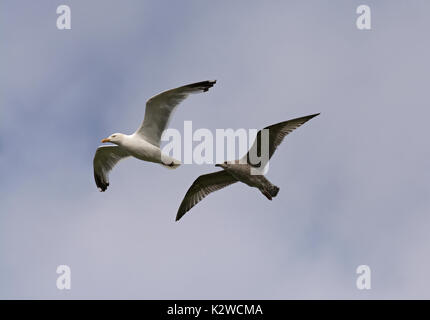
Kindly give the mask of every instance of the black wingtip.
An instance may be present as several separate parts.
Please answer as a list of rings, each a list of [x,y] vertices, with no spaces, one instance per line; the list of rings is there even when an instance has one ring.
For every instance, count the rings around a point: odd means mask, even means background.
[[[206,92],[215,85],[217,80],[207,80],[202,83],[203,87],[204,85],[205,87],[203,90],[203,92]]]
[[[302,119],[306,121],[304,122],[306,122],[319,115],[321,114],[319,113],[315,113],[317,114],[313,114],[306,116],[298,118],[297,119],[298,121],[298,119]],[[295,119],[293,119],[293,120],[297,120]]]
[[[100,176],[95,172],[94,171],[94,176],[96,184],[100,192],[104,192],[106,191],[108,186],[109,186],[109,182],[105,182],[101,176]]]
[[[196,88],[203,91],[201,92],[206,92],[215,85],[216,81],[217,80],[205,80],[207,81],[203,81],[191,84],[192,85],[188,85],[188,87],[195,88]]]
[[[189,210],[188,208],[188,210],[182,207],[182,203],[177,212],[177,214],[175,220],[175,222],[179,221]]]

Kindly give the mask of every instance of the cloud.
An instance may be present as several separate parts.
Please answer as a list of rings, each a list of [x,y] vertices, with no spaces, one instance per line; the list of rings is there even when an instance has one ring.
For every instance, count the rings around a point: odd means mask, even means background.
[[[12,1],[2,1],[2,7],[8,7],[8,16],[0,19],[2,61],[0,125],[0,204],[0,277],[2,298],[276,298],[428,298],[427,250],[429,218],[428,181],[427,114],[425,85],[429,71],[427,61],[430,45],[422,36],[428,28],[427,4],[369,3],[373,11],[373,31],[363,33],[355,28],[355,7],[346,2],[215,2],[184,2],[180,5],[164,2],[72,1],[72,31],[60,31],[55,28],[55,2],[36,5],[26,2],[33,9],[24,11]],[[237,184],[213,194],[197,205],[178,223],[173,222],[177,209],[188,187],[198,175],[216,170],[213,166],[184,166],[174,171],[132,159],[123,162],[112,172],[110,190],[99,194],[92,178],[92,157],[100,139],[115,131],[133,132],[144,116],[144,101],[157,92],[188,82],[216,78],[218,83],[208,94],[191,97],[178,108],[171,126],[182,130],[184,120],[193,120],[193,128],[260,128],[273,123],[321,111],[321,115],[288,136],[273,158],[268,178],[281,188],[279,196],[270,203],[255,190]],[[56,290],[56,266],[64,263],[72,268],[72,291],[66,292]],[[362,263],[372,268],[372,290],[364,292],[355,289],[356,269]],[[396,17],[403,16],[401,26]]]

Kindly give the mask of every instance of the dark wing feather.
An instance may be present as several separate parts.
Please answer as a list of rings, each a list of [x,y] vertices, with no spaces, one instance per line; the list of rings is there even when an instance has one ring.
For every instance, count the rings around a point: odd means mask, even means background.
[[[121,160],[129,156],[129,155],[125,150],[118,146],[100,146],[96,151],[93,161],[94,172],[94,176],[97,187],[103,192],[106,190],[109,184],[108,174],[117,163]]]
[[[199,202],[208,195],[213,192],[221,189],[238,181],[226,171],[219,171],[212,173],[208,174],[199,176],[194,182],[188,190],[179,208],[177,213],[176,220],[177,221],[188,211]]]
[[[276,149],[283,141],[284,137],[302,125],[306,122],[318,115],[320,113],[311,115],[290,120],[286,121],[266,127],[265,129],[269,130],[269,160],[274,153]],[[261,129],[257,134],[256,138],[252,146],[246,155],[246,162],[252,166],[257,167],[264,166],[268,163],[256,164],[251,163],[250,156],[251,151],[254,155],[261,156]]]

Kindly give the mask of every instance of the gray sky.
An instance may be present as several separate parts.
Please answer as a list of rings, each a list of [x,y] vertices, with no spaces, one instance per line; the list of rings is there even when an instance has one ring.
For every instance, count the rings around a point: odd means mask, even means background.
[[[429,217],[430,202],[428,129],[428,98],[430,5],[428,1],[187,1],[4,1],[0,1],[0,178],[0,298],[184,298],[232,298],[273,299],[300,298],[430,298]],[[289,135],[272,159],[268,178],[281,189],[277,198],[270,202],[256,190],[239,183],[208,196],[176,224],[173,219],[184,194],[197,176],[216,170],[212,165],[185,165],[174,171],[135,160],[124,161],[110,174],[111,186],[104,194],[97,191],[92,174],[92,158],[101,138],[115,132],[132,133],[143,119],[145,99],[165,89],[210,78],[219,81],[208,94],[190,97],[177,110],[170,127],[181,129],[185,120],[192,120],[194,128],[254,128],[321,111],[321,115]],[[355,25],[357,5],[365,3],[372,8],[372,31],[359,31]],[[72,290],[60,292],[56,287],[56,266],[64,263],[72,268]],[[362,292],[356,288],[356,268],[365,263],[372,269],[372,290]],[[68,3],[72,11],[72,30],[60,31],[56,28],[56,7]]]

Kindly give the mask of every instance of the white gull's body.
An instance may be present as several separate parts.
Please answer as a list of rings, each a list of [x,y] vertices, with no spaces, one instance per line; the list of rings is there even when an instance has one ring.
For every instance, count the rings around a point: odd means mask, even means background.
[[[123,135],[123,141],[117,144],[124,149],[132,156],[138,159],[145,161],[159,163],[165,165],[161,160],[161,152],[160,148],[146,141],[144,138],[137,134],[133,134],[131,135]],[[176,160],[165,155],[163,156],[172,160],[166,163]]]

